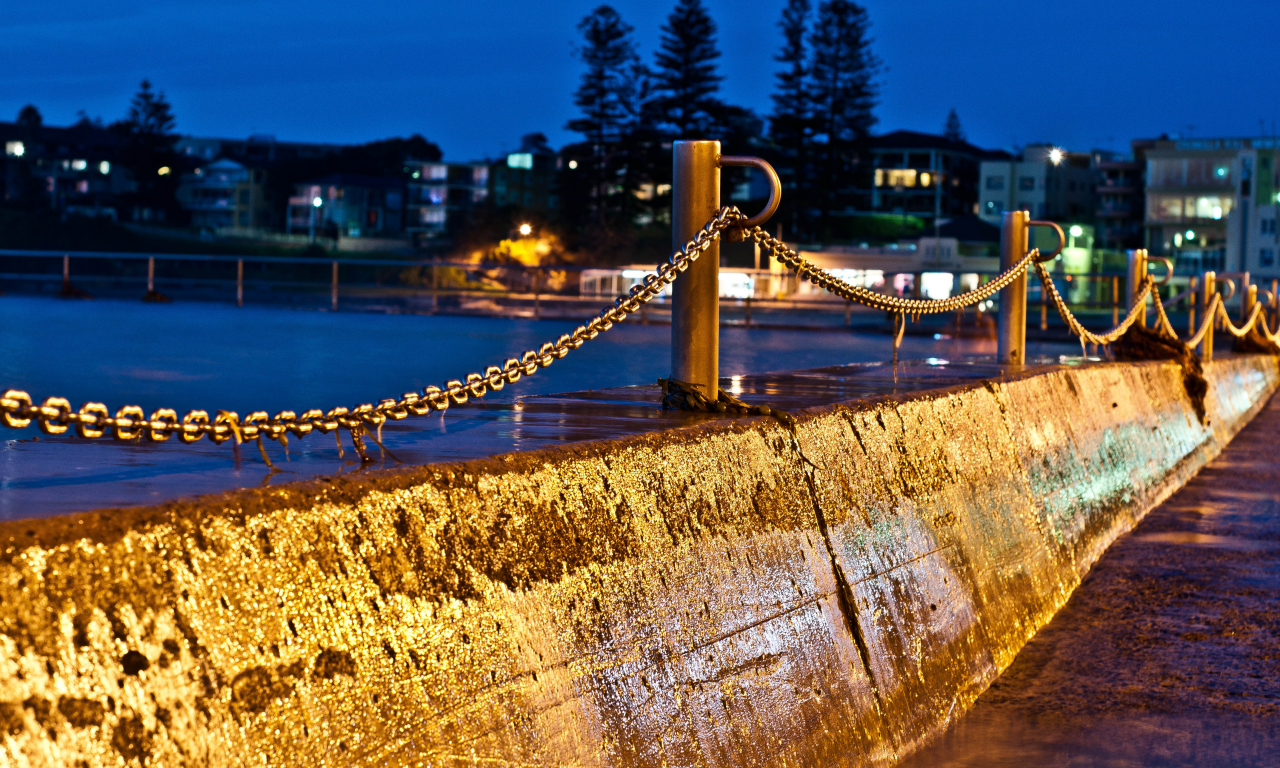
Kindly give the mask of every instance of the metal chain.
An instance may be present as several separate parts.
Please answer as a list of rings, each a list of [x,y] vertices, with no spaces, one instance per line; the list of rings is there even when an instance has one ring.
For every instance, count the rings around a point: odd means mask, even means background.
[[[140,406],[126,405],[112,415],[103,403],[89,402],[76,411],[65,398],[51,396],[38,405],[27,392],[10,389],[0,396],[0,425],[11,428],[26,428],[33,420],[45,434],[60,435],[72,429],[81,438],[101,438],[110,430],[117,441],[144,439],[162,443],[175,434],[185,443],[194,443],[207,436],[218,445],[233,438],[237,443],[265,438],[285,442],[290,433],[300,438],[316,430],[324,434],[346,428],[362,453],[359,437],[372,428],[377,432],[386,421],[448,410],[451,404],[463,404],[547,367],[606,331],[655,298],[731,227],[745,218],[736,207],[725,207],[663,264],[584,325],[519,357],[506,360],[502,367],[490,366],[481,373],[470,373],[464,381],[450,380],[443,387],[427,386],[422,393],[406,393],[398,399],[384,399],[377,403],[302,412],[283,411],[271,417],[265,410],[252,412],[242,420],[234,411],[218,411],[212,419],[206,411],[192,410],[179,419],[174,409],[160,408],[148,417]]]
[[[942,300],[927,300],[909,299],[883,294],[847,283],[807,261],[796,252],[757,226],[745,233],[747,239],[755,241],[778,261],[801,277],[826,290],[847,300],[880,310],[907,315],[918,315],[951,312],[986,300],[1024,274],[1027,266],[1039,257],[1038,249],[1034,249],[995,279],[971,291]]]
[[[241,420],[236,412],[219,410],[211,420],[207,411],[192,410],[179,419],[174,409],[160,408],[147,417],[141,407],[127,404],[112,415],[104,403],[90,402],[75,411],[65,398],[49,397],[37,405],[27,392],[10,389],[0,396],[0,426],[23,429],[34,421],[45,434],[60,435],[72,429],[82,438],[102,438],[109,430],[117,440],[163,442],[176,434],[184,443],[196,443],[207,435],[214,443],[269,439],[286,443],[289,433],[301,438],[315,430],[327,434],[341,428],[347,430],[363,456],[360,438],[370,427],[378,432],[386,421],[443,411],[500,389],[566,356],[653,300],[719,238],[746,218],[736,207],[724,207],[690,240],[657,269],[586,324],[521,356],[447,384],[372,404],[302,412],[283,411],[273,416],[257,410]],[[1101,335],[1088,331],[1071,313],[1034,249],[990,282],[968,292],[942,300],[917,300],[882,294],[843,281],[811,263],[758,226],[743,232],[744,239],[754,241],[798,276],[846,300],[906,317],[955,311],[986,300],[1021,277],[1033,263],[1046,293],[1072,333],[1093,344],[1110,344],[1126,332],[1140,316],[1148,296],[1153,296],[1162,330],[1177,339],[1152,280],[1148,277],[1132,309],[1121,324]],[[1238,337],[1246,335],[1263,315],[1259,303],[1241,327],[1232,325],[1220,295],[1216,293],[1204,323],[1187,345],[1198,345],[1220,314],[1227,330]],[[1280,342],[1280,329],[1274,335],[1263,325],[1265,335],[1274,342]]]
[[[1042,264],[1036,264],[1036,271],[1044,289],[1045,294],[1052,302],[1071,332],[1078,336],[1082,341],[1099,345],[1111,344],[1123,335],[1137,320],[1145,309],[1145,301],[1154,289],[1154,283],[1150,277],[1145,278],[1140,294],[1135,299],[1133,306],[1123,321],[1116,327],[1106,332],[1098,334],[1088,331],[1070,311],[1048,272]]]

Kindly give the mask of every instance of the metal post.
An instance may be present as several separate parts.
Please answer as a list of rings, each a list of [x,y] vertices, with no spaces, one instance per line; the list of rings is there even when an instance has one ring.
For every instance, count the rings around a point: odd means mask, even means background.
[[[1112,314],[1112,326],[1118,325],[1119,319],[1119,300],[1120,292],[1118,276],[1113,276],[1111,282],[1111,288],[1110,295],[1113,313]]]
[[[431,275],[431,314],[436,314],[438,310],[439,272],[437,264],[433,263],[430,269]]]
[[[673,284],[672,323],[672,378],[701,387],[703,393],[714,402],[718,397],[718,344],[719,320],[718,291],[719,241],[713,243]],[[682,248],[712,217],[720,207],[720,143],[716,141],[675,141],[673,148],[673,185],[672,236],[673,248]]]
[[[237,278],[236,282],[237,288],[237,307],[243,307],[243,280],[244,264],[243,259],[237,259]]]
[[[1247,320],[1249,312],[1251,311],[1253,301],[1250,290],[1257,287],[1251,285],[1251,277],[1250,272],[1246,271],[1241,274],[1240,280],[1241,306],[1241,314],[1240,318],[1242,322]]]
[[[751,311],[752,299],[749,295],[745,300],[745,326],[750,327],[751,323]]]
[[[541,269],[535,269],[533,276],[534,309],[533,316],[535,320],[540,319],[540,299],[541,273]]]
[[[1247,321],[1248,317],[1257,301],[1257,296],[1258,286],[1249,284],[1242,300],[1242,322]],[[1265,314],[1261,317],[1265,322]]]
[[[338,295],[339,273],[339,264],[336,260],[332,262],[331,293],[331,307],[332,311],[338,311]]]
[[[1142,248],[1128,251],[1128,265],[1126,281],[1128,298],[1126,302],[1126,308],[1130,310],[1134,307],[1136,297],[1148,273],[1148,252]],[[1146,310],[1145,303],[1138,321],[1141,325],[1146,326]]]
[[[154,293],[155,257],[148,257],[147,290],[148,294]]]
[[[1026,317],[1026,303],[1027,281],[1025,276],[1018,276],[1002,291],[998,321],[998,336],[997,359],[1000,364],[1021,365],[1025,363]],[[1002,272],[1016,265],[1028,252],[1029,213],[1024,211],[1004,211],[1002,222],[1000,268]]]
[[[69,279],[70,275],[69,262],[69,255],[64,255],[63,259],[62,294],[70,294],[70,284]]]
[[[1211,361],[1213,356],[1214,330],[1216,323],[1216,315],[1209,315],[1212,302],[1217,293],[1216,282],[1216,272],[1208,271],[1203,274],[1202,283],[1201,309],[1204,321],[1208,323],[1208,328],[1201,344],[1201,357],[1203,361]]]
[[[1196,319],[1198,296],[1198,279],[1194,276],[1189,279],[1189,287],[1190,293],[1187,301],[1189,309],[1189,319],[1188,334],[1194,336],[1197,328]]]

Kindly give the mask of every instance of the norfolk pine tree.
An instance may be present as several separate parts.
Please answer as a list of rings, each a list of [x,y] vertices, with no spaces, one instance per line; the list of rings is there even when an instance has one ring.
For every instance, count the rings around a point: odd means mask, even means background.
[[[811,6],[809,0],[789,0],[777,25],[783,33],[784,45],[774,59],[785,67],[776,73],[776,89],[773,95],[774,111],[770,118],[770,135],[783,161],[779,170],[784,182],[784,202],[787,224],[793,237],[799,236],[804,229],[805,194],[808,190],[809,166],[808,144],[812,131],[812,104],[809,88],[809,62],[805,40]]]
[[[578,29],[583,36],[583,44],[575,53],[587,67],[573,101],[582,111],[581,117],[568,122],[568,129],[582,134],[590,147],[590,202],[597,225],[605,224],[607,203],[612,181],[614,160],[618,147],[634,117],[637,81],[642,74],[638,67],[638,57],[631,36],[633,30],[611,6],[601,5],[579,23]]]
[[[819,154],[819,187],[816,195],[821,217],[822,237],[829,237],[832,230],[831,216],[840,203],[840,191],[845,185],[844,180],[853,170],[853,152],[868,136],[876,120],[872,113],[878,93],[873,79],[880,70],[880,61],[870,51],[869,20],[866,9],[850,0],[826,0],[819,5],[817,22],[810,39],[812,49],[811,90],[813,99],[815,137]]]
[[[723,78],[718,74],[716,60],[721,56],[715,42],[716,26],[699,0],[679,0],[663,26],[660,47],[655,56],[656,67],[653,73],[654,96],[646,104],[647,114],[654,124],[677,139],[703,139],[713,126],[719,103],[715,97]]]
[[[943,137],[954,142],[965,142],[966,137],[961,126],[960,120],[954,107],[951,109],[945,123]]]

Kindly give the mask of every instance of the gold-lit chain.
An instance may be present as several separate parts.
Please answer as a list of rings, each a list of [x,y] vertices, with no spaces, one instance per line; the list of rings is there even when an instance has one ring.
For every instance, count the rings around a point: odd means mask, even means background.
[[[176,434],[185,443],[194,443],[207,436],[215,443],[269,439],[280,441],[292,434],[300,438],[314,431],[325,433],[344,428],[357,438],[369,429],[378,430],[386,422],[445,409],[486,395],[552,364],[608,330],[660,294],[730,227],[745,217],[735,207],[722,208],[700,231],[655,271],[588,322],[533,351],[465,378],[446,382],[444,387],[427,386],[422,394],[412,393],[370,404],[304,412],[283,411],[273,416],[258,410],[241,420],[234,411],[218,411],[212,419],[206,411],[192,410],[179,419],[175,410],[162,407],[148,417],[140,406],[123,406],[113,416],[103,403],[90,402],[75,411],[65,398],[51,396],[37,405],[25,391],[7,390],[0,398],[0,423],[9,428],[25,428],[34,421],[45,434],[58,435],[72,430],[82,438],[100,438],[110,431],[116,439],[162,442]]]
[[[545,368],[610,329],[662,293],[721,236],[746,218],[735,207],[725,207],[663,264],[584,325],[517,358],[437,387],[351,408],[337,407],[330,410],[283,411],[271,417],[266,411],[254,411],[242,420],[235,411],[219,411],[211,418],[207,411],[193,410],[179,418],[175,410],[161,407],[149,416],[138,406],[126,405],[112,414],[103,403],[89,402],[76,411],[65,398],[50,397],[37,404],[27,392],[9,389],[0,398],[0,425],[22,429],[35,422],[44,433],[58,435],[72,430],[82,438],[101,438],[109,432],[117,439],[162,442],[175,435],[188,444],[208,437],[215,443],[269,439],[286,442],[289,433],[300,438],[314,431],[347,430],[361,452],[360,436],[372,429],[376,433],[386,421],[447,410],[451,404],[464,404]],[[1177,339],[1151,277],[1146,278],[1127,317],[1118,326],[1101,334],[1088,331],[1070,311],[1034,248],[993,280],[963,294],[940,300],[909,299],[880,293],[848,283],[814,265],[757,226],[743,232],[741,239],[757,242],[768,254],[801,278],[851,302],[904,316],[951,312],[982,303],[1018,279],[1023,279],[1033,263],[1047,299],[1052,302],[1071,332],[1087,342],[1110,345],[1138,320],[1149,297],[1154,299],[1160,332]],[[1240,327],[1232,325],[1220,295],[1215,293],[1200,329],[1187,343],[1194,348],[1220,319],[1227,331],[1240,338],[1256,328],[1265,314],[1256,302],[1248,320]],[[1280,328],[1274,335],[1262,320],[1262,333],[1273,343],[1280,343]]]

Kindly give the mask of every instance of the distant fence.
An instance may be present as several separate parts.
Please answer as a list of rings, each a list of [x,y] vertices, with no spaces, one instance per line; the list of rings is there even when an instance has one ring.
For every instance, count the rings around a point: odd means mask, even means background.
[[[262,303],[301,302],[332,309],[394,306],[402,311],[561,317],[582,315],[574,305],[594,306],[601,298],[631,291],[653,268],[650,264],[611,268],[575,265],[534,266],[510,263],[431,260],[101,252],[64,252],[33,250],[0,250],[0,289],[70,296],[156,297],[245,303],[245,298]],[[847,301],[788,273],[775,270],[725,267],[719,271],[726,321],[732,324],[853,325],[856,316],[872,315],[880,323],[879,313]],[[998,273],[981,271],[894,272],[883,270],[838,270],[850,283],[898,297],[940,299],[979,287]],[[1123,273],[1055,274],[1055,283],[1070,306],[1101,322],[1115,322],[1127,302],[1127,278]],[[1039,324],[1044,330],[1058,323],[1039,284],[1031,283],[1029,300],[1040,308]],[[669,289],[645,309],[640,321],[666,321],[669,317]],[[998,296],[977,311],[996,310]],[[1169,300],[1178,296],[1173,285],[1165,287]]]

